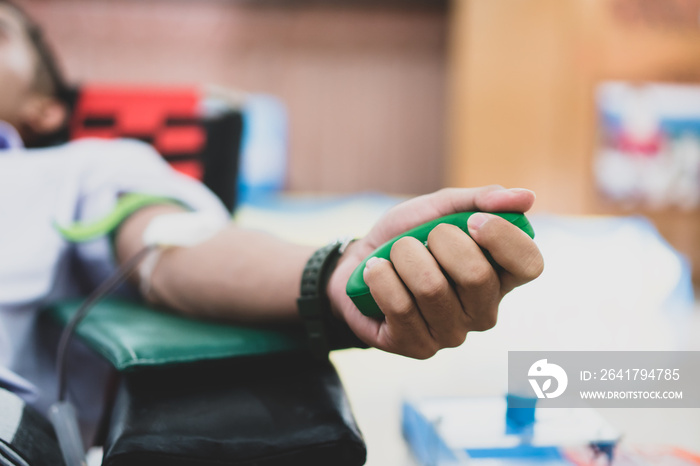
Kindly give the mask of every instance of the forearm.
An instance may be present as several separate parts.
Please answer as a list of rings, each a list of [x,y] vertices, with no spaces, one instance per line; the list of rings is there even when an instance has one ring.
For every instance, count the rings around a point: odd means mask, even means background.
[[[166,306],[188,314],[246,322],[294,321],[297,317],[296,304],[303,267],[315,248],[291,244],[265,233],[243,229],[232,223],[208,240],[195,246],[185,248],[175,247],[166,249],[161,256],[151,274],[148,298],[153,304]],[[162,213],[172,212],[173,207],[157,206],[139,212],[130,218],[119,232],[117,244],[118,257],[123,260],[143,246],[140,238],[145,227],[152,218]]]
[[[188,313],[213,317],[221,317],[243,322],[290,321],[296,319],[296,298],[298,297],[302,270],[313,249],[284,242],[268,234],[242,229],[231,225],[206,242],[190,248],[173,248],[163,254],[151,278],[152,296],[157,303]]]

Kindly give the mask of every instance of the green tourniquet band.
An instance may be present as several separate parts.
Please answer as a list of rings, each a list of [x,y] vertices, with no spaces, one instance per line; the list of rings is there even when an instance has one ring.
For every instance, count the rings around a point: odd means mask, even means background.
[[[125,219],[130,215],[142,208],[150,205],[168,203],[179,203],[170,198],[145,194],[135,193],[129,193],[119,198],[113,211],[106,216],[91,223],[77,222],[65,228],[54,221],[54,226],[65,240],[76,243],[88,241],[111,233]]]

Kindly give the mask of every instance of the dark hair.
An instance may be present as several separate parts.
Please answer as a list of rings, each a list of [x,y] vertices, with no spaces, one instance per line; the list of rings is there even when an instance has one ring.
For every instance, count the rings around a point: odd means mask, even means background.
[[[60,68],[53,50],[46,41],[40,27],[20,6],[9,0],[0,0],[0,5],[8,5],[20,15],[31,44],[37,55],[37,60],[33,85],[38,91],[55,98],[65,105],[69,116],[74,105],[77,93],[75,88],[68,85]],[[67,120],[63,126],[50,134],[37,135],[30,141],[25,141],[28,146],[38,147],[56,144],[67,141],[69,137],[69,126]]]

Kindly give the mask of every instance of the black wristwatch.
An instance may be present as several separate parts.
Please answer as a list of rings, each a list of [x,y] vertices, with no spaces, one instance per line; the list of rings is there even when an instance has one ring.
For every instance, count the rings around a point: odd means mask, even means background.
[[[351,240],[340,241],[340,240],[329,244],[315,251],[306,264],[302,275],[300,296],[297,300],[298,309],[306,330],[309,344],[309,350],[316,359],[323,360],[327,359],[330,350],[351,347],[367,347],[351,331],[346,324],[332,315],[329,299],[326,292],[328,281],[337,264],[338,260]]]

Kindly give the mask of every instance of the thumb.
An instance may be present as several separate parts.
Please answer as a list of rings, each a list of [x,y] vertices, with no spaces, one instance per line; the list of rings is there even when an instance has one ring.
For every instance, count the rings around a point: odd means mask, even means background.
[[[389,210],[368,234],[367,239],[377,246],[406,231],[429,221],[443,216],[460,212],[474,211],[497,212],[525,212],[531,208],[535,200],[535,193],[529,190],[520,188],[508,189],[495,185],[477,188],[447,188],[406,201]]]

